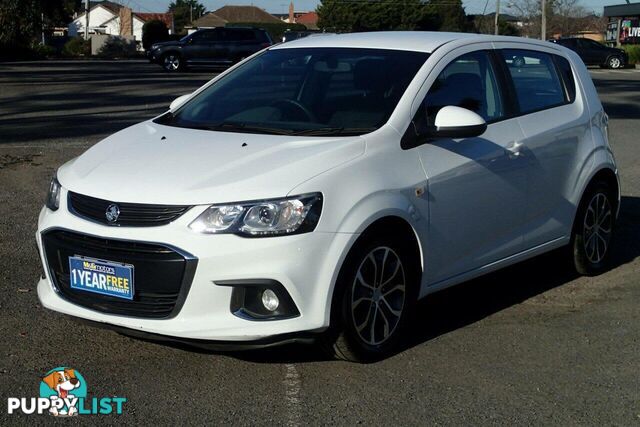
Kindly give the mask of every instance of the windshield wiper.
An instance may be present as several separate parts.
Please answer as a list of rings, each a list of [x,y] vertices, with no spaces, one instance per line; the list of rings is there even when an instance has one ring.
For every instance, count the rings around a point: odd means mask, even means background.
[[[324,127],[326,128],[311,129],[295,132],[294,135],[311,136],[324,136],[335,135],[352,136],[359,135],[371,132],[377,129],[376,127],[360,128],[338,127]]]
[[[205,126],[209,130],[214,130],[234,132],[242,132],[257,133],[268,134],[285,135],[289,135],[294,134],[292,130],[285,129],[260,126],[249,125],[242,123],[227,122],[223,122],[209,126]]]

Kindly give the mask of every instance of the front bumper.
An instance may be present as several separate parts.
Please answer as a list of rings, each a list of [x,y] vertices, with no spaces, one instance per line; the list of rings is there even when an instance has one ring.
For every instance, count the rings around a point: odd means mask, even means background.
[[[159,63],[160,57],[159,51],[158,50],[154,50],[154,51],[149,50],[145,52],[146,58],[152,63]]]
[[[79,218],[68,211],[66,193],[64,189],[59,209],[54,212],[46,208],[41,211],[36,237],[45,272],[37,287],[38,295],[43,306],[49,309],[90,321],[128,329],[130,333],[149,334],[191,340],[242,342],[268,340],[275,337],[310,332],[322,332],[329,324],[331,295],[337,272],[347,248],[357,236],[352,234],[315,232],[289,236],[265,238],[245,238],[233,235],[205,235],[194,233],[186,226],[205,210],[207,206],[196,206],[172,223],[164,226],[135,228],[106,226]],[[155,319],[110,314],[73,304],[55,290],[43,251],[42,234],[53,229],[72,230],[77,233],[114,239],[170,245],[195,256],[199,261],[185,300],[178,313],[171,318]],[[279,320],[251,320],[234,315],[230,310],[232,287],[216,285],[215,281],[270,279],[282,284],[300,312],[298,317]]]

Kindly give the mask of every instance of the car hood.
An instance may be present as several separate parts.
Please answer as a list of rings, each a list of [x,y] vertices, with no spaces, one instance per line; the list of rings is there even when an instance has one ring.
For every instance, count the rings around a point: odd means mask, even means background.
[[[131,127],[110,136],[60,168],[58,178],[62,186],[74,192],[117,202],[194,205],[282,197],[302,182],[363,154],[365,146],[363,137],[303,137],[219,132],[172,127],[153,123],[149,121]]]

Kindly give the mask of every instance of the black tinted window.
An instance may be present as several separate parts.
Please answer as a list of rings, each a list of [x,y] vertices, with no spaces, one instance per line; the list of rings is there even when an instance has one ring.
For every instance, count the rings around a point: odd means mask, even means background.
[[[475,112],[489,122],[502,118],[504,114],[503,102],[491,62],[486,52],[480,51],[464,55],[451,62],[440,74],[432,85],[425,99],[428,122],[429,126],[434,124],[436,114],[443,106],[459,106]]]
[[[525,113],[536,111],[561,105],[565,103],[565,97],[563,87],[554,65],[551,55],[542,52],[523,50],[502,50],[502,55],[509,71],[515,88],[520,112]]]
[[[225,30],[225,34],[224,41],[255,41],[256,38],[253,30],[230,30]]]
[[[562,40],[562,39],[558,41],[558,43],[564,46],[569,48],[574,49],[577,47],[577,44],[575,39],[566,39]]]
[[[554,56],[557,65],[559,70],[565,87],[566,93],[567,98],[569,102],[573,102],[575,100],[576,92],[576,88],[572,70],[570,64],[568,60],[562,57],[558,56]]]
[[[198,42],[202,42],[215,41],[219,39],[218,31],[212,30],[208,31],[200,31],[193,34],[192,39],[194,41]]]

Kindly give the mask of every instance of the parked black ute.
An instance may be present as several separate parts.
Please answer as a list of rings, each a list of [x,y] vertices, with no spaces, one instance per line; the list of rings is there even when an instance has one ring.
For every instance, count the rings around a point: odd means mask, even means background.
[[[189,66],[221,66],[234,64],[260,50],[272,45],[272,41],[266,30],[253,28],[215,28],[211,29],[202,29],[188,35],[177,41],[172,41],[153,44],[147,52],[150,61],[159,64],[168,71],[177,71],[182,70]]]
[[[616,48],[608,47],[602,44],[592,40],[584,38],[562,38],[555,40],[550,40],[576,52],[586,65],[596,65],[613,69],[623,68],[628,62],[628,55],[624,50]]]

